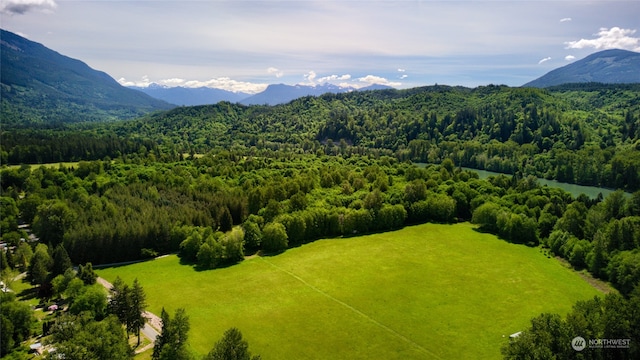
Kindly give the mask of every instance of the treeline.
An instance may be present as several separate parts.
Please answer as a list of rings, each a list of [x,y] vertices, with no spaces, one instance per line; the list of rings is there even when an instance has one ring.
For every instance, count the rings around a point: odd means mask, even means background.
[[[534,177],[518,175],[511,177],[499,176],[480,181],[475,173],[461,170],[449,158],[440,165],[418,166],[389,157],[307,155],[288,152],[251,150],[214,152],[199,158],[165,163],[156,161],[151,151],[144,157],[78,163],[76,167],[2,169],[3,239],[15,247],[11,258],[28,251],[19,239],[28,237],[16,226],[21,221],[30,223],[35,234],[52,249],[62,245],[74,263],[107,263],[133,260],[178,251],[184,259],[204,268],[213,268],[241,261],[247,252],[263,251],[274,252],[321,238],[347,236],[397,229],[409,224],[471,220],[486,231],[493,232],[510,241],[534,246],[541,244],[578,267],[588,269],[595,275],[611,282],[624,294],[628,294],[640,278],[637,267],[640,242],[640,192],[628,197],[619,190],[605,199],[574,198],[560,189],[540,187]]]
[[[23,128],[15,128],[8,132],[2,132],[2,146],[0,150],[0,164],[40,164],[45,163],[101,160],[107,158],[116,158],[125,154],[134,154],[151,150],[159,151],[155,142],[131,137],[121,137],[110,131],[103,132],[83,129],[69,125]],[[179,155],[174,152],[169,155],[176,159]],[[162,155],[166,157],[170,154]]]
[[[68,133],[76,150],[60,141],[62,137],[43,129],[32,133],[11,128],[3,130],[2,154],[8,163],[25,163],[34,161],[87,159],[87,153],[94,159],[151,151],[157,156],[175,160],[182,154],[205,153],[213,149],[239,147],[329,154],[389,155],[401,161],[437,163],[451,157],[457,165],[513,174],[517,172],[571,183],[622,188],[633,191],[640,187],[640,160],[638,153],[640,134],[640,100],[636,86],[591,85],[583,88],[565,87],[552,90],[513,88],[502,86],[488,86],[472,89],[437,86],[403,90],[390,90],[305,97],[280,106],[245,106],[223,102],[215,105],[177,108],[132,121],[71,127],[59,134]],[[39,139],[36,147],[30,138]],[[3,141],[14,137],[15,141]]]

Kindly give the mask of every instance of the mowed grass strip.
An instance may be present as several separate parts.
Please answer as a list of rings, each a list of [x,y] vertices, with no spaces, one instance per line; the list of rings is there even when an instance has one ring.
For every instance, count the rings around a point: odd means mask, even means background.
[[[251,349],[266,359],[419,359],[500,358],[500,345],[509,340],[507,335],[528,328],[530,318],[545,312],[567,313],[575,301],[591,298],[599,293],[576,274],[534,248],[510,244],[491,235],[476,232],[470,223],[452,225],[423,224],[392,232],[342,239],[320,240],[271,257],[256,257],[227,268],[200,272],[181,264],[175,255],[143,263],[97,271],[99,275],[111,281],[118,275],[129,284],[137,277],[145,290],[151,311],[158,314],[163,306],[171,313],[178,307],[186,308],[191,320],[190,344],[195,354],[205,354],[230,326],[238,327],[249,342]]]

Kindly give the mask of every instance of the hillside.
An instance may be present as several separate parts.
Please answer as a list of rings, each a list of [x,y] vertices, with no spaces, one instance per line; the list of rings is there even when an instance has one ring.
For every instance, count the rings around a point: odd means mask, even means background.
[[[549,91],[491,86],[471,89],[436,86],[405,90],[387,90],[341,94],[328,94],[315,98],[302,98],[285,105],[273,107],[256,106],[246,107],[231,104],[177,109],[144,118],[148,131],[141,133],[136,123],[119,124],[116,132],[126,134],[136,130],[138,135],[158,140],[172,138],[174,145],[186,151],[205,152],[214,147],[227,147],[231,144],[275,148],[290,144],[311,151],[321,150],[328,154],[370,153],[391,155],[401,160],[436,163],[451,157],[457,165],[506,173],[522,173],[565,182],[636,190],[640,183],[640,161],[635,143],[640,137],[640,105],[637,88],[618,89],[603,87],[596,91]],[[589,104],[581,100],[588,96]]]
[[[571,183],[637,190],[640,186],[640,155],[638,141],[640,137],[640,85],[614,85],[588,84],[583,87],[565,86],[548,90],[491,86],[472,89],[456,87],[438,86],[400,90],[393,89],[306,97],[278,106],[246,106],[228,103],[178,108],[126,122],[120,122],[83,130],[64,129],[43,131],[17,130],[3,134],[2,154],[5,162],[14,164],[99,159],[128,154],[143,146],[145,152],[153,148],[156,154],[170,157],[186,153],[204,153],[219,148],[296,149],[307,152],[348,155],[353,154],[389,155],[403,161],[438,163],[450,157],[456,165],[505,173],[529,175]]]
[[[570,83],[587,83],[592,82],[612,84],[629,83],[640,83],[640,53],[623,50],[613,49],[598,52],[590,55],[585,58],[551,71],[539,78],[523,85],[525,87],[537,87],[542,88]]]
[[[123,87],[107,74],[93,69],[83,62],[60,54],[44,46],[7,31],[1,29],[1,81],[2,115],[4,124],[21,123],[42,123],[100,121],[133,118],[152,111],[167,109],[173,107],[165,102],[153,98],[138,91]]]

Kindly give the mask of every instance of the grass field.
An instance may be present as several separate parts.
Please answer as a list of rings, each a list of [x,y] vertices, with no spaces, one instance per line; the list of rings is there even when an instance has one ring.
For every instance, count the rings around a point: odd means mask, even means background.
[[[575,301],[590,298],[599,293],[574,272],[542,254],[539,249],[510,244],[490,235],[476,232],[470,223],[453,225],[424,224],[386,233],[350,238],[317,241],[272,257],[255,257],[228,268],[199,272],[188,266],[180,265],[177,256],[170,256],[143,263],[101,270],[97,273],[111,282],[118,275],[130,284],[136,276],[146,292],[151,311],[158,314],[163,306],[172,313],[178,307],[186,308],[191,320],[190,343],[194,353],[205,354],[230,326],[239,327],[253,352],[261,354],[263,359],[487,359],[500,357],[499,350],[510,334],[528,328],[530,318],[544,312],[567,313]]]
[[[43,166],[49,168],[53,168],[58,169],[61,165],[68,168],[71,167],[77,167],[79,162],[58,162],[56,163],[32,164],[26,164],[28,165],[33,169]],[[8,165],[7,168],[10,169],[18,169],[23,165]]]

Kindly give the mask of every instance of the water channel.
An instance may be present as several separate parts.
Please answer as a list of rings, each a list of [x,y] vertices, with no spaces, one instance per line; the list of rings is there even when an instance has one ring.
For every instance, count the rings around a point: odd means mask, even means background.
[[[575,197],[579,196],[580,194],[584,194],[592,198],[596,198],[600,192],[605,198],[615,190],[600,187],[588,186],[559,182],[555,180],[549,180],[541,178],[538,178],[538,182],[541,186],[558,187],[570,193]],[[480,179],[485,179],[491,176],[496,176],[502,173],[495,172],[462,167],[462,169],[478,173]],[[502,174],[503,175],[511,177],[513,175],[507,174]],[[630,192],[625,195],[631,196]]]

